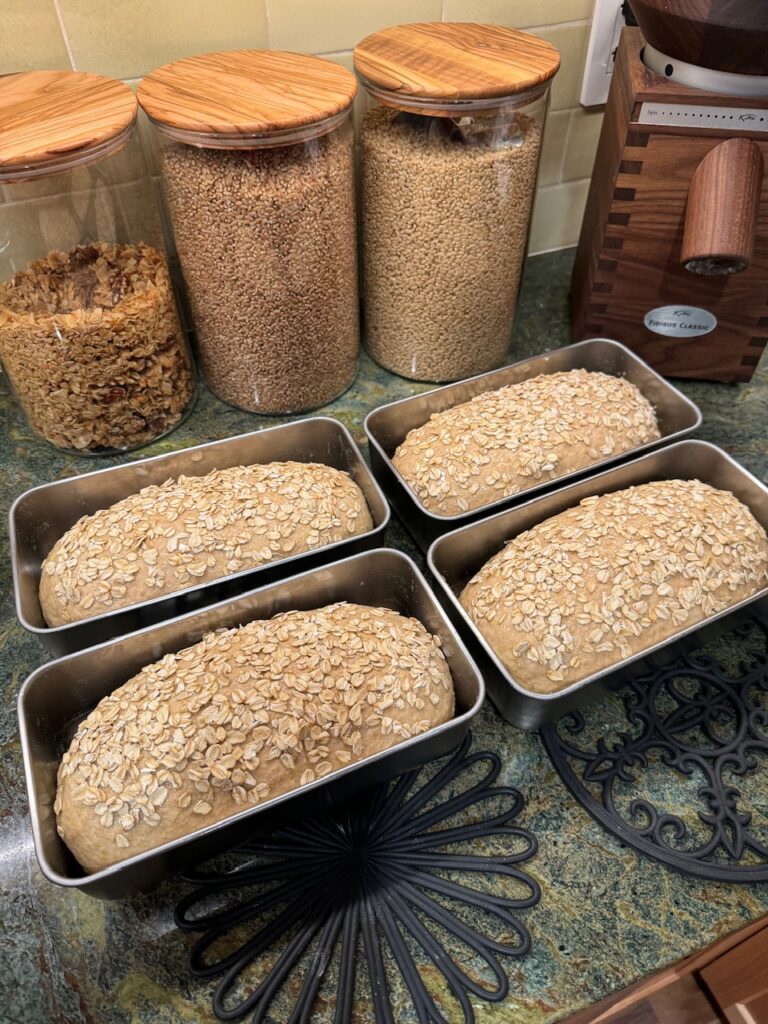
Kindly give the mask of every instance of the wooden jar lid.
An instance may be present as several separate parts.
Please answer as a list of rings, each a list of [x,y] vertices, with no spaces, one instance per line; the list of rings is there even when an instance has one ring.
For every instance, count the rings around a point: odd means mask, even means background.
[[[31,71],[0,77],[0,177],[30,177],[46,173],[56,173],[73,165],[97,160],[123,145],[135,121],[137,110],[136,97],[125,83],[96,74],[72,71]]]
[[[228,138],[235,138],[290,131],[317,124],[349,108],[355,97],[357,86],[354,74],[331,61],[312,56],[278,51],[240,50],[214,53],[182,59],[156,69],[143,79],[138,88],[139,103],[147,114],[161,126],[185,132]]]
[[[542,85],[555,75],[560,65],[559,53],[551,44],[530,34],[498,26],[468,23],[418,23],[387,28],[363,39],[354,50],[354,66],[366,84],[407,99],[462,102],[510,96]],[[385,103],[387,99],[377,94]]]

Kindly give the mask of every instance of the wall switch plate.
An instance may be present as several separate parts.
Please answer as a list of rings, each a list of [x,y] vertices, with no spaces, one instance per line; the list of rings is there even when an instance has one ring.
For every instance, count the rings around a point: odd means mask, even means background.
[[[614,67],[616,51],[621,31],[625,23],[622,11],[622,0],[595,0],[590,34],[580,97],[580,102],[583,106],[591,107],[606,103]]]

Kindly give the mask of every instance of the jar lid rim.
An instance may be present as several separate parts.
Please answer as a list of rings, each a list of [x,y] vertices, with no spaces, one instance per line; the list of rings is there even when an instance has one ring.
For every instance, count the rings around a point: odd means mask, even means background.
[[[500,96],[484,97],[473,99],[452,100],[424,98],[386,90],[367,81],[360,75],[361,82],[368,93],[380,104],[397,110],[429,116],[454,118],[468,116],[496,115],[505,109],[517,110],[542,98],[549,88],[548,82],[544,82],[529,89]]]
[[[328,59],[285,51],[251,50],[232,50],[187,57],[155,69],[142,80],[138,88],[138,103],[156,125],[167,134],[184,133],[198,135],[212,146],[217,138],[223,142],[302,130],[335,117],[350,108],[357,92],[357,82],[352,72]]]
[[[138,107],[136,98],[129,86],[115,79],[88,72],[56,70],[22,72],[0,78],[0,180],[8,182],[48,176],[101,160],[124,146],[135,125]]]
[[[462,104],[482,100],[495,100],[540,88],[553,78],[560,66],[560,54],[553,45],[536,35],[500,26],[462,22],[428,22],[394,26],[380,30],[363,39],[354,49],[354,65],[359,78],[367,87],[374,86],[395,105],[399,96],[405,102],[414,100]]]

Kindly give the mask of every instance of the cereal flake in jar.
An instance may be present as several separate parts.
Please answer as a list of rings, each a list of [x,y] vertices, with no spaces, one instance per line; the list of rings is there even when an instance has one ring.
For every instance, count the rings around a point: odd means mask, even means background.
[[[6,241],[0,248],[0,360],[31,428],[49,443],[68,452],[89,455],[119,453],[154,441],[178,425],[191,407],[195,393],[194,370],[165,251],[162,219],[136,127],[137,102],[129,86],[104,76],[74,71],[39,71],[7,76],[0,81],[0,238]]]
[[[348,71],[320,58],[276,52],[236,51],[183,60],[156,70],[141,83],[138,98],[160,133],[164,188],[178,252],[189,295],[202,367],[207,382],[220,399],[249,411],[278,415],[306,411],[330,402],[350,386],[357,372],[359,330],[353,149],[350,113],[357,85]],[[216,101],[224,88],[231,100],[222,116]]]
[[[54,252],[32,263],[0,287],[0,357],[33,430],[57,447],[83,454],[125,450],[143,445],[166,433],[180,422],[194,395],[194,377],[189,352],[176,309],[170,276],[164,255],[151,246],[92,243],[64,252]]]

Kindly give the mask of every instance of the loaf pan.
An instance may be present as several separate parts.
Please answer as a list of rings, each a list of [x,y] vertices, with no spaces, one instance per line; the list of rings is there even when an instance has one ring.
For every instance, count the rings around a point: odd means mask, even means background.
[[[768,530],[768,489],[722,450],[706,442],[687,439],[528,502],[459,529],[434,541],[427,560],[463,638],[482,671],[490,696],[503,718],[524,729],[533,729],[601,696],[606,690],[642,670],[642,658],[663,648],[669,659],[686,646],[682,641],[690,634],[767,594],[768,586],[747,599],[633,656],[598,672],[554,694],[533,694],[506,670],[458,601],[461,591],[478,570],[511,539],[540,522],[578,504],[582,499],[657,480],[672,479],[696,479],[735,494],[751,511],[760,524]]]
[[[537,493],[560,486],[567,481],[645,451],[680,439],[698,428],[702,420],[699,408],[627,348],[616,341],[597,338],[566,346],[469,379],[379,407],[368,415],[365,424],[372,466],[393,506],[424,552],[436,537],[487,515],[494,510],[527,500]],[[449,516],[429,512],[391,462],[395,451],[411,430],[426,423],[431,415],[465,402],[480,394],[524,381],[541,374],[569,371],[576,369],[598,371],[625,378],[637,386],[656,411],[661,435],[659,439],[607,458],[591,466],[542,483],[474,510]]]
[[[390,514],[388,504],[348,430],[339,422],[328,417],[314,417],[238,436],[29,489],[14,502],[10,512],[10,544],[17,613],[21,625],[38,636],[48,650],[58,656],[84,648],[223,599],[259,584],[267,583],[332,559],[380,545]],[[38,596],[41,564],[56,541],[84,515],[111,505],[146,486],[183,475],[200,476],[219,468],[288,460],[322,463],[349,473],[363,491],[373,519],[373,530],[326,546],[168,594],[66,625],[48,628],[43,617]]]
[[[378,549],[341,560],[110,642],[51,662],[36,670],[24,683],[18,699],[20,734],[35,845],[42,872],[53,882],[103,898],[120,898],[153,886],[156,882],[212,855],[309,813],[315,814],[367,787],[387,780],[419,764],[445,754],[461,742],[484,699],[484,684],[463,644],[417,567],[406,555],[392,549]],[[449,722],[377,754],[333,772],[319,780],[220,822],[96,873],[85,875],[57,834],[53,812],[57,768],[78,724],[99,702],[148,663],[195,643],[210,630],[240,625],[291,609],[308,610],[339,601],[384,606],[420,620],[440,640],[455,684],[456,716]]]

